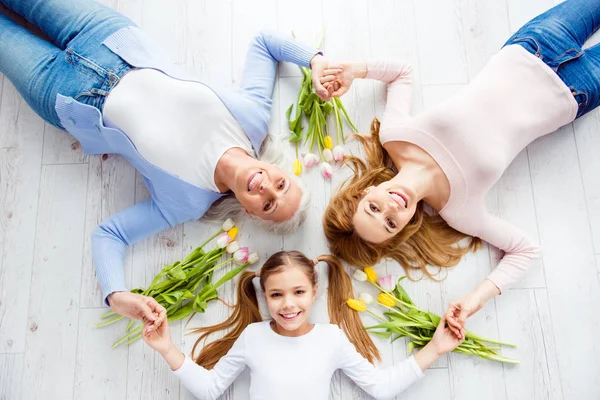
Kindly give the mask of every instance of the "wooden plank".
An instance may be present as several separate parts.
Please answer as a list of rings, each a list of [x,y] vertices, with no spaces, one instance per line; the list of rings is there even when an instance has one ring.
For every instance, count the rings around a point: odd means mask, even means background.
[[[87,163],[88,159],[88,156],[84,154],[80,144],[74,137],[67,132],[59,129],[45,122],[44,131],[44,145],[42,162],[44,165],[55,164]]]
[[[213,2],[215,1],[205,1],[187,0],[187,17],[185,25],[187,30],[186,69],[201,80],[214,87],[220,89],[232,87],[232,17],[232,0]]]
[[[452,353],[449,356],[449,362],[452,398],[461,399],[507,399],[503,370],[500,364],[476,357]],[[468,293],[478,285],[490,273],[489,249],[487,243],[479,252],[467,254],[457,266],[448,270],[448,277],[442,284],[442,302],[446,307],[449,302]],[[467,329],[479,335],[493,338],[499,336],[495,299],[490,301],[478,312],[469,318],[466,324]],[[472,376],[477,376],[477,385],[473,384]]]
[[[418,381],[404,392],[396,397],[399,400],[420,400],[433,399],[448,400],[452,399],[450,389],[449,371],[445,368],[440,369],[431,369],[425,372],[425,377]]]
[[[145,344],[141,339],[129,346],[127,382],[127,399],[135,398],[144,399],[150,398],[171,399],[179,399],[179,381],[171,372],[169,367],[158,353]],[[132,253],[132,269],[131,288],[146,287],[165,265],[182,259],[183,235],[183,224],[178,226],[165,230],[134,245]],[[136,173],[136,203],[149,199],[149,194],[140,175]],[[181,336],[180,328],[176,325],[171,328],[172,337],[177,341]]]
[[[76,344],[78,334],[80,283],[87,180],[87,165],[74,164],[46,166],[42,168],[42,172],[37,224],[35,239],[35,251],[28,318],[24,376],[22,390],[22,398],[52,398],[69,399],[73,398],[73,381],[75,370]]]
[[[581,172],[588,215],[595,253],[600,253],[600,187],[597,176],[600,169],[600,161],[593,150],[600,148],[600,137],[598,134],[600,127],[600,113],[597,109],[587,115],[573,122],[579,165]]]
[[[128,345],[122,345],[112,350],[111,345],[125,334],[126,321],[122,320],[106,327],[98,328],[93,326],[101,321],[101,315],[105,313],[106,309],[99,308],[95,309],[81,309],[79,313],[79,333],[76,346],[77,350],[73,399],[119,399],[126,398],[127,355],[128,351]]]
[[[316,46],[319,39],[323,33],[326,26],[323,21],[322,4],[322,0],[307,0],[309,1],[283,3],[279,2],[277,5],[277,14],[278,30],[286,34],[294,34],[297,39],[312,46]],[[278,77],[302,76],[300,69],[291,63],[283,63],[279,66],[278,73]],[[327,38],[328,34],[326,31],[323,42],[323,50],[326,57],[328,56],[324,49],[327,48]]]
[[[561,379],[565,398],[589,398],[600,392],[600,384],[594,379],[600,372],[600,348],[594,339],[593,332],[600,328],[600,317],[593,307],[600,301],[600,287],[593,248],[572,125],[569,125],[538,140],[528,147],[534,195],[541,240],[544,251],[543,258],[549,301],[557,348]],[[560,182],[560,196],[556,196],[557,182]]]
[[[467,66],[464,41],[464,34],[461,20],[462,16],[458,11],[456,3],[440,0],[427,0],[416,2],[414,6],[417,36],[418,40],[418,52],[420,61],[421,77],[422,84],[459,84],[468,82]]]
[[[23,353],[17,354],[0,354],[0,400],[20,399],[21,385],[23,369]]]
[[[181,26],[181,22],[187,20],[187,0],[175,0],[170,2],[168,7],[160,0],[141,0],[143,3],[141,22],[141,28],[154,39],[161,49],[167,53],[175,63],[183,63],[186,61],[187,48],[187,30]]]
[[[0,101],[0,188],[0,266],[0,343],[0,353],[22,353],[25,349],[25,334],[31,282],[40,176],[40,166],[42,154],[43,126],[44,122],[33,112],[8,80],[0,75],[0,82],[4,81]]]
[[[510,296],[506,296],[496,299],[500,335],[499,339],[517,344],[518,348],[503,347],[502,354],[506,356],[520,360],[520,365],[504,364],[507,395],[509,399],[562,399],[561,383],[551,324],[549,318],[550,311],[547,301],[547,294],[545,289],[524,289],[511,291]]]
[[[475,0],[459,0],[459,6],[458,10],[462,24],[465,53],[469,80],[473,79],[488,61],[502,46],[510,36],[508,8],[505,1],[480,2]]]
[[[81,308],[104,307],[103,296],[96,275],[92,257],[91,240],[92,232],[101,221],[133,205],[135,188],[135,169],[121,156],[110,154],[111,155],[91,156],[89,160],[87,198],[84,240],[84,251],[81,284],[81,295],[80,304]],[[131,270],[131,249],[127,249],[124,264],[126,280],[130,282]]]

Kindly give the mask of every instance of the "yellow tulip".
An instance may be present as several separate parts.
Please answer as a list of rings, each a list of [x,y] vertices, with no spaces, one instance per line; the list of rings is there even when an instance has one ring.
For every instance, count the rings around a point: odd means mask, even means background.
[[[366,311],[367,307],[367,305],[362,301],[354,299],[348,299],[346,302],[349,307],[358,312],[362,312]]]
[[[233,240],[235,239],[237,235],[239,230],[237,226],[232,227],[227,233],[227,235],[231,237],[232,241]]]
[[[324,137],[325,148],[331,150],[333,147],[333,142],[332,138],[328,135]]]
[[[372,281],[370,282],[376,283],[378,278],[377,274],[373,267],[367,266],[368,267],[364,267],[363,271],[365,272],[367,276],[367,280]]]
[[[378,296],[378,302],[386,306],[390,307],[394,307],[396,304],[396,300],[390,295],[386,293],[380,293]]]
[[[300,159],[296,159],[293,163],[293,173],[297,176],[299,176],[301,174],[302,170],[302,162]]]

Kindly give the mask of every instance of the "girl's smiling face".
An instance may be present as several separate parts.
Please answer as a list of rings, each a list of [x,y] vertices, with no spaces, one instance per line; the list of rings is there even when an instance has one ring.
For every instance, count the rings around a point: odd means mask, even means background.
[[[317,285],[313,286],[311,280],[304,271],[300,268],[292,266],[285,266],[282,271],[269,276],[265,283],[265,292],[266,300],[269,312],[275,323],[275,331],[281,335],[286,336],[300,336],[308,332],[313,327],[308,322],[308,318],[316,297],[317,289]]]

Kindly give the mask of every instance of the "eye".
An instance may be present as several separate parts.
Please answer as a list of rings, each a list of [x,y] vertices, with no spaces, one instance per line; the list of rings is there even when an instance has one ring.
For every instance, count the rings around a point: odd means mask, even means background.
[[[295,294],[300,295],[304,294],[306,292],[303,290],[297,290],[295,293]]]
[[[282,295],[279,293],[274,293],[269,297],[274,298],[279,297]]]
[[[397,228],[396,227],[396,224],[391,220],[388,219],[388,226],[393,229]]]
[[[374,212],[378,212],[379,210],[377,206],[373,204],[370,204],[369,206],[370,210]]]
[[[271,208],[272,204],[272,201],[269,201],[264,205],[263,210],[263,211],[267,211]]]
[[[278,190],[282,190],[284,189],[286,185],[286,181],[284,180],[283,180],[279,183],[278,188]]]

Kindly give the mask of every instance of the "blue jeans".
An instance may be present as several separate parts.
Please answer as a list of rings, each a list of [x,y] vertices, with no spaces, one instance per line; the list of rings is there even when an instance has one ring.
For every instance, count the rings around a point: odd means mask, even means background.
[[[13,84],[32,109],[45,120],[56,127],[63,129],[54,108],[57,93],[74,98],[79,101],[102,109],[106,96],[124,74],[133,68],[101,43],[106,37],[121,28],[134,25],[129,19],[119,13],[91,0],[0,0],[0,2],[42,30],[51,42],[46,41],[18,25],[5,15],[0,12],[0,70]]]
[[[562,80],[570,89],[579,106],[577,118],[587,113],[600,105],[600,43],[583,51],[582,47],[585,42],[600,26],[600,0],[567,0],[530,21],[521,28],[504,45],[516,44],[520,45],[546,63]]]

